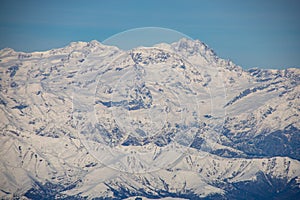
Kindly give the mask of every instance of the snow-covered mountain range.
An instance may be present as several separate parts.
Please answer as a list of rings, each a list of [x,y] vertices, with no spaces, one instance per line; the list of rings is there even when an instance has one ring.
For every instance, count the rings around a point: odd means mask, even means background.
[[[296,68],[283,70],[243,69],[232,62],[220,58],[204,43],[183,38],[178,42],[170,44],[158,44],[153,47],[139,47],[128,51],[124,51],[112,46],[106,46],[96,41],[86,42],[75,42],[63,48],[31,53],[16,52],[12,49],[1,49],[0,54],[0,135],[0,195],[2,199],[20,198],[37,199],[152,199],[162,198],[201,199],[245,199],[286,198],[295,199],[300,198],[300,70]]]

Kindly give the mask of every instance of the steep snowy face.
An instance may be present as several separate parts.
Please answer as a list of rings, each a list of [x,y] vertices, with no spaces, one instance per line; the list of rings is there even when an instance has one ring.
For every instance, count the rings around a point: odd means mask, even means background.
[[[24,195],[30,198],[47,197],[51,199],[68,197],[77,198],[87,197],[124,198],[135,196],[142,196],[150,198],[167,197],[196,198],[209,197],[214,198],[245,197],[249,195],[294,198],[299,195],[300,157],[299,133],[300,125],[299,119],[300,69],[274,70],[265,70],[253,69],[246,71],[230,61],[221,59],[203,42],[184,39],[172,44],[161,44],[146,48],[142,47],[126,51],[117,48],[103,45],[97,41],[72,43],[66,47],[42,52],[24,53],[6,49],[0,50],[0,120],[1,139],[0,150],[0,197],[20,196]],[[259,189],[256,185],[265,189],[258,194],[254,193]]]
[[[202,147],[211,146],[219,137],[218,133],[224,121],[225,111],[223,107],[225,101],[224,86],[221,81],[212,80],[211,75],[220,75],[216,69],[205,66],[201,67],[195,66],[177,52],[156,47],[154,48],[139,48],[119,54],[103,69],[97,72],[98,76],[94,79],[90,76],[82,77],[82,73],[77,74],[78,80],[93,82],[84,88],[77,88],[73,97],[74,114],[76,123],[79,124],[79,136],[81,140],[95,156],[107,165],[119,170],[132,171],[126,163],[128,159],[135,159],[141,166],[141,173],[162,168],[175,161],[183,152],[178,150],[176,145],[187,147],[191,146],[196,137],[204,137]],[[136,146],[133,155],[127,146]],[[173,155],[160,153],[164,151],[175,151]],[[114,163],[115,157],[120,157],[123,161]],[[88,93],[89,101],[80,95]],[[215,123],[210,123],[213,114]],[[205,68],[210,71],[206,73]],[[161,157],[166,155],[170,157]]]

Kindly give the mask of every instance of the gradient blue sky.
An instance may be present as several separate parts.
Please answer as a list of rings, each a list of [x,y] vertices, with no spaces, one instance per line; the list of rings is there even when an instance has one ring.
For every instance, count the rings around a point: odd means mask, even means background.
[[[30,52],[65,46],[72,41],[89,41],[95,39],[101,42],[114,34],[133,28],[144,27],[161,27],[173,29],[204,42],[213,49],[222,58],[230,59],[245,68],[255,67],[266,68],[277,68],[300,67],[300,1],[294,0],[253,0],[249,1],[235,0],[163,0],[154,0],[150,1],[134,0],[105,1],[101,0],[83,1],[49,0],[45,1],[41,0],[28,0],[24,1],[10,0],[0,0],[0,48],[10,47],[20,51]]]

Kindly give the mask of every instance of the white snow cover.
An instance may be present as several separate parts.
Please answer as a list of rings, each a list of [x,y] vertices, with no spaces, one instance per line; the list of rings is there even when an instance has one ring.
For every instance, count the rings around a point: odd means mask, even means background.
[[[249,158],[239,149],[228,145],[223,141],[230,141],[222,133],[224,122],[235,136],[245,132],[254,137],[262,133],[282,130],[290,125],[300,130],[299,115],[300,91],[299,82],[300,69],[245,71],[230,61],[221,59],[203,42],[184,39],[172,44],[159,44],[151,48],[140,47],[129,51],[125,51],[93,41],[89,42],[74,42],[66,47],[43,52],[23,53],[9,48],[0,50],[0,138],[0,197],[9,199],[15,196],[21,197],[38,183],[42,184],[51,183],[64,186],[75,185],[60,193],[64,195],[87,197],[91,199],[97,197],[114,197],[114,190],[139,191],[158,196],[160,190],[175,194],[190,191],[202,198],[212,194],[225,194],[225,190],[213,184],[217,181],[224,183],[236,183],[246,181],[255,181],[260,172],[273,178],[300,179],[300,161],[287,157]],[[214,155],[217,150],[226,150],[236,153],[239,157],[225,157]],[[205,145],[198,149],[191,147],[196,135],[203,139]],[[129,199],[133,199],[140,195],[133,195]],[[129,138],[135,138],[136,145]]]

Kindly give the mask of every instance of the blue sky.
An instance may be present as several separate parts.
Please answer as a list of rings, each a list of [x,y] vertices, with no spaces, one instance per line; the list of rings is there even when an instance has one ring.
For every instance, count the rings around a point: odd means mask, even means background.
[[[184,0],[180,1],[174,0],[154,0],[150,1],[132,0],[106,1],[102,0],[86,1],[70,1],[62,0],[58,1],[28,0],[24,1],[10,0],[0,0],[0,48],[10,47],[20,51],[30,52],[65,46],[72,41],[89,41],[95,39],[101,42],[113,35],[129,29],[143,27],[160,27],[172,29],[183,33],[194,39],[198,39],[204,42],[213,49],[222,58],[230,59],[245,68],[255,67],[266,68],[277,68],[300,67],[300,3],[296,0],[253,0],[249,1],[235,0]]]

